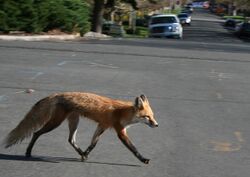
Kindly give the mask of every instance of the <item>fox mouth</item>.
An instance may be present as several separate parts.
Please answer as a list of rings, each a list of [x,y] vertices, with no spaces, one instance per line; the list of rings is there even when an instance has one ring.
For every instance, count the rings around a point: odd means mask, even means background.
[[[149,127],[154,128],[158,127],[158,124],[156,124],[152,121],[149,120],[149,122],[147,124]]]

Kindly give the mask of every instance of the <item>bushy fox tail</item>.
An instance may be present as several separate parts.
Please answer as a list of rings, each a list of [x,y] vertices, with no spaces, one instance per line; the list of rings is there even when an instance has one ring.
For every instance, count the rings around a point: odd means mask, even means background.
[[[49,97],[48,97],[46,98],[45,98],[36,103],[32,108],[27,114],[22,121],[18,124],[16,128],[15,128],[8,134],[3,143],[6,149],[7,148],[11,146],[21,142],[27,137],[28,137],[35,131],[44,125],[51,117],[52,111],[53,111],[53,107],[51,104],[51,100],[50,102]]]

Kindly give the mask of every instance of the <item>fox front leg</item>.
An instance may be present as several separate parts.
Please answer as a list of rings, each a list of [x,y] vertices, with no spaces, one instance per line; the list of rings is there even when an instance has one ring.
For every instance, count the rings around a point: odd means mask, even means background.
[[[89,153],[93,150],[96,145],[98,141],[100,136],[102,135],[105,130],[105,128],[101,127],[103,126],[98,125],[92,138],[91,143],[86,150],[82,153],[81,158],[82,162],[83,161],[87,160]]]
[[[142,162],[146,164],[149,164],[150,159],[145,158],[138,152],[136,148],[132,143],[129,138],[126,132],[126,129],[125,128],[123,129],[122,130],[118,132],[118,136],[119,138],[122,142],[136,157]]]

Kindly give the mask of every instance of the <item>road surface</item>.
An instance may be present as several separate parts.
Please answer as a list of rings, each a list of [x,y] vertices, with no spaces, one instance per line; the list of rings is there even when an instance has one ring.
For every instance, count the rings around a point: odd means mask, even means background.
[[[9,149],[0,148],[0,165],[1,177],[27,177],[31,176],[42,177],[93,177],[126,177],[130,176],[153,177],[250,177],[250,117],[250,48],[249,43],[230,37],[223,41],[218,41],[211,36],[206,37],[202,40],[191,35],[184,40],[136,39],[119,39],[103,41],[53,42],[14,42],[0,41],[0,112],[0,133],[3,137],[16,126],[33,104],[43,97],[56,92],[71,91],[88,91],[120,99],[133,100],[142,93],[147,94],[160,128],[151,129],[144,125],[135,125],[128,129],[128,133],[138,150],[146,157],[151,159],[150,164],[146,165],[139,162],[122,144],[112,130],[105,132],[86,162],[80,162],[80,158],[67,141],[68,137],[67,121],[63,123],[59,128],[41,137],[35,146],[33,152],[34,157],[28,159],[24,157],[25,150],[30,139]],[[88,146],[96,125],[90,121],[82,118],[77,135],[77,143],[84,149]],[[33,93],[26,93],[26,89],[34,89]],[[231,39],[238,42],[230,43]]]

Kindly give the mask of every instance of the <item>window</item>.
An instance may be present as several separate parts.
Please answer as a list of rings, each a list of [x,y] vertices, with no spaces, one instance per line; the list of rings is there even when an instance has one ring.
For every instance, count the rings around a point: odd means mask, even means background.
[[[177,23],[177,21],[175,17],[174,17],[168,16],[170,17],[156,17],[152,18],[151,24],[155,24],[170,23]]]

